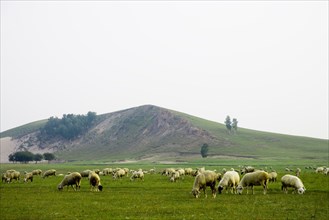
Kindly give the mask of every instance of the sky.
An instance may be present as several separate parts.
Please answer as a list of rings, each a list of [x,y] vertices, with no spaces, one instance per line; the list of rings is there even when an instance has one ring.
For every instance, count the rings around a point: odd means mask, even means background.
[[[60,117],[64,114],[86,114],[89,110],[99,114],[112,112],[142,105],[150,104],[178,111],[217,122],[224,123],[226,116],[237,119],[240,127],[277,133],[328,139],[328,1],[142,1],[19,1],[1,0],[1,131],[3,131],[35,121],[52,117]]]

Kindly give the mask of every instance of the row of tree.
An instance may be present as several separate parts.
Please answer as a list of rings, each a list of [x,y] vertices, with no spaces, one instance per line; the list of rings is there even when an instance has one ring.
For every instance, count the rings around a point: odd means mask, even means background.
[[[94,112],[88,112],[87,115],[64,114],[62,118],[60,119],[56,117],[53,117],[49,118],[47,122],[43,128],[41,129],[40,138],[51,138],[60,137],[69,140],[73,139],[84,133],[95,123],[96,119],[96,113]]]
[[[8,156],[10,162],[16,162],[27,163],[31,161],[35,161],[36,163],[43,160],[47,160],[48,161],[53,160],[55,159],[55,155],[51,153],[47,153],[41,154],[40,153],[34,154],[32,152],[26,151],[18,151]]]

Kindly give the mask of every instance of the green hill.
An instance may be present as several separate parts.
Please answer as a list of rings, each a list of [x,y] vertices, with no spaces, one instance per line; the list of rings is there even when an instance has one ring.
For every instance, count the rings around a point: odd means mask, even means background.
[[[237,134],[228,134],[225,125],[171,110],[150,105],[146,105],[98,116],[97,123],[85,134],[74,140],[53,139],[40,142],[35,138],[38,129],[46,123],[44,120],[26,125],[1,133],[1,137],[10,136],[17,138],[19,144],[28,147],[32,146],[56,152],[57,157],[61,159],[76,161],[82,160],[93,161],[137,160],[160,161],[158,160],[182,161],[197,160],[201,158],[200,153],[201,146],[205,143],[209,144],[208,160],[233,159],[254,160],[297,161],[313,161],[326,162],[328,158],[328,140],[286,135],[271,133],[239,128]]]

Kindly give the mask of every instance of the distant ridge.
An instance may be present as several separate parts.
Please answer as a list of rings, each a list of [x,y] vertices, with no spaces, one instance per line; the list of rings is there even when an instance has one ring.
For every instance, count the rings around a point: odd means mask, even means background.
[[[152,105],[141,106],[110,113],[98,115],[97,124],[90,128],[87,133],[73,140],[53,139],[40,142],[37,137],[39,128],[45,124],[46,120],[30,123],[1,133],[1,137],[11,135],[15,144],[13,151],[25,149],[36,152],[41,151],[55,152],[58,158],[66,160],[98,160],[102,161],[127,159],[156,161],[161,159],[176,160],[182,160],[200,158],[200,147],[206,142],[209,146],[209,157],[254,158],[274,158],[287,159],[291,158],[317,160],[325,160],[329,141],[317,139],[276,134],[239,128],[236,135],[228,134],[224,125],[182,113]]]

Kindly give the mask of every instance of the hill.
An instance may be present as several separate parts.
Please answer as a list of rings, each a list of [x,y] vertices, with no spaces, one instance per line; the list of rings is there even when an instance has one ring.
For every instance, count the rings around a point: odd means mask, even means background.
[[[84,134],[73,140],[67,140],[59,138],[40,141],[37,137],[40,128],[45,125],[46,119],[3,132],[0,137],[12,137],[15,144],[14,150],[27,149],[33,152],[54,152],[61,159],[74,161],[78,160],[97,161],[130,160],[140,160],[157,161],[161,160],[182,161],[201,158],[200,153],[201,146],[206,142],[209,146],[209,158],[251,159],[274,160],[297,160],[328,161],[328,140],[285,135],[240,128],[236,135],[228,134],[225,125],[171,110],[151,105],[142,106],[97,116],[97,123]]]

